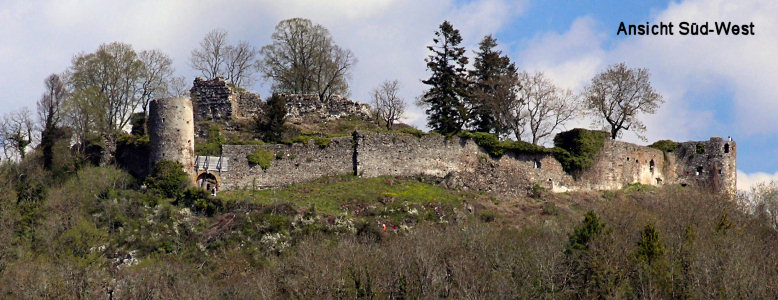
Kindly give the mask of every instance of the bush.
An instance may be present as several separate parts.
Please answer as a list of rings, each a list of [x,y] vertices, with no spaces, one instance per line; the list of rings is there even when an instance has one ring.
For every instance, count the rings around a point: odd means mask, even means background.
[[[183,166],[178,162],[167,160],[160,160],[153,167],[152,173],[146,178],[145,183],[150,190],[154,191],[167,198],[178,198],[184,190],[191,185],[192,181],[189,175],[183,170]]]
[[[696,144],[696,153],[699,154],[704,154],[705,152],[705,148],[703,144]]]
[[[530,197],[537,199],[539,199],[546,190],[547,189],[539,184],[535,183],[530,189],[530,194],[529,192]]]
[[[274,154],[273,152],[260,147],[248,155],[246,157],[249,163],[255,165],[259,165],[263,170],[267,170],[270,166],[271,162],[274,158]]]
[[[485,210],[487,211],[482,211],[479,216],[480,220],[487,223],[494,221],[496,217],[496,213],[493,211]]]
[[[325,148],[328,147],[331,142],[331,141],[329,138],[325,137],[320,137],[318,136],[313,138],[314,139],[314,143],[321,148]]]
[[[207,134],[207,138],[205,143],[199,143],[195,145],[195,152],[197,155],[208,156],[221,156],[221,147],[225,142],[225,138],[221,134],[221,126],[215,123],[207,123],[203,125],[208,127]]]
[[[216,212],[223,208],[223,203],[219,198],[213,197],[204,189],[197,187],[190,187],[183,191],[183,192],[177,201],[177,203],[191,208],[193,211],[203,213],[211,217]]]
[[[553,149],[549,149],[544,147],[521,141],[501,141],[493,134],[481,132],[459,132],[458,137],[472,139],[476,144],[484,148],[491,155],[498,158],[507,152],[531,154],[536,154],[553,153]]]
[[[409,134],[413,135],[419,138],[420,138],[425,135],[425,132],[421,130],[411,127],[405,127],[403,128],[398,130],[398,132],[402,133]]]
[[[680,144],[671,140],[659,140],[648,146],[665,152],[673,152],[679,145]]]
[[[557,134],[554,139],[554,145],[558,148],[554,152],[554,156],[562,165],[564,170],[569,173],[586,169],[593,164],[594,160],[599,153],[603,146],[605,141],[610,135],[604,131],[596,131],[577,128],[575,129]]]

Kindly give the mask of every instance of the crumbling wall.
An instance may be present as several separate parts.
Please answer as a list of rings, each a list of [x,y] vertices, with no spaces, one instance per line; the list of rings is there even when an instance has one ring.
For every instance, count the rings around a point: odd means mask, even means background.
[[[735,141],[725,140],[720,137],[713,137],[706,141],[693,141],[681,143],[672,153],[675,161],[674,165],[672,182],[684,185],[691,185],[712,190],[712,191],[734,195],[736,191],[736,156],[737,150]]]
[[[606,140],[604,145],[594,162],[588,169],[581,173],[574,186],[578,189],[593,190],[608,190],[621,189],[625,184],[636,183],[651,185],[662,185],[668,176],[665,175],[669,168],[665,161],[665,156],[661,150],[613,140]]]
[[[194,176],[194,123],[192,103],[189,98],[183,97],[178,98],[157,99],[150,102],[149,111],[149,119],[148,124],[150,142],[149,165],[152,166],[156,162],[160,160],[170,160],[179,162],[184,166],[184,170]]]
[[[190,91],[191,99],[193,106],[194,120],[198,122],[203,121],[211,121],[225,124],[231,121],[234,113],[239,111],[236,97],[233,92],[232,88],[227,85],[226,81],[222,78],[217,78],[206,80],[200,77],[196,77],[193,83],[193,87]]]
[[[224,189],[259,188],[276,187],[311,181],[320,177],[353,173],[353,146],[351,138],[346,137],[332,139],[329,145],[322,147],[311,141],[305,144],[297,143],[290,145],[277,144],[271,145],[223,145],[222,156],[230,158],[230,170],[221,174]],[[259,165],[250,165],[246,157],[258,148],[263,148],[274,153],[276,157],[267,169],[263,170]]]
[[[327,102],[321,101],[318,95],[314,94],[281,94],[280,96],[285,98],[286,102],[287,116],[287,121],[294,124],[301,124],[306,117],[313,117],[319,120],[325,120],[329,121],[351,116],[354,116],[365,120],[370,119],[370,106],[335,95]]]
[[[304,145],[224,146],[224,153],[234,161],[233,170],[225,174],[225,187],[234,188],[251,186],[262,187],[274,187],[309,181],[323,176],[350,173],[365,177],[426,175],[442,178],[445,186],[481,191],[494,192],[506,197],[524,196],[535,185],[557,192],[580,190],[615,190],[632,183],[651,185],[661,185],[671,183],[692,183],[716,191],[735,190],[735,146],[733,142],[725,143],[719,137],[707,142],[696,142],[684,143],[673,153],[665,153],[656,149],[617,141],[607,140],[594,162],[589,168],[572,176],[564,171],[560,163],[551,154],[508,153],[500,157],[493,157],[484,149],[469,139],[436,135],[424,135],[420,137],[408,134],[393,133],[355,132],[352,138],[337,138],[329,147],[321,148],[311,143]],[[257,147],[263,147],[276,153],[283,151],[284,158],[274,161],[268,170],[263,171],[257,166],[249,166],[245,157]],[[704,155],[688,155],[691,148],[698,143],[704,144],[708,152]],[[690,170],[695,171],[697,163],[703,165],[702,175],[689,175]]]

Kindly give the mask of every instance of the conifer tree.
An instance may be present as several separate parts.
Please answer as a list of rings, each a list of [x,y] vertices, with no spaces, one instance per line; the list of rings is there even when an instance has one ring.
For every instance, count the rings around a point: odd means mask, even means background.
[[[497,42],[491,35],[486,35],[479,44],[479,51],[475,54],[474,69],[469,72],[471,84],[471,95],[468,99],[470,107],[470,127],[476,131],[494,133],[500,135],[506,132],[505,126],[501,126],[500,117],[501,111],[518,101],[516,91],[518,77],[516,67],[507,56],[502,55],[501,51],[495,49]]]
[[[427,47],[432,53],[426,60],[428,69],[432,73],[429,79],[421,81],[431,87],[422,96],[418,102],[426,108],[428,124],[433,130],[442,134],[451,134],[459,132],[468,120],[468,109],[465,101],[468,91],[468,84],[465,66],[468,62],[464,47],[459,46],[462,41],[461,33],[445,20],[439,27],[439,31],[435,32],[434,45]]]

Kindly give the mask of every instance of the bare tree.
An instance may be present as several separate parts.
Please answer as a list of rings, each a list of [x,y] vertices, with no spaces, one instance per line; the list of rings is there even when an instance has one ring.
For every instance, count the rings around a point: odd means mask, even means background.
[[[402,117],[406,107],[405,101],[397,95],[399,88],[399,84],[397,80],[389,81],[387,80],[383,82],[376,88],[372,92],[373,104],[379,118],[386,123],[386,129],[391,130],[394,123]]]
[[[223,30],[215,29],[210,31],[200,43],[200,48],[192,50],[190,60],[190,65],[196,70],[201,72],[204,77],[213,78],[224,75],[224,65],[228,47],[227,42],[227,32]]]
[[[144,116],[147,115],[147,111],[149,102],[154,99],[164,97],[167,92],[169,83],[173,74],[172,60],[169,56],[158,50],[145,50],[140,52],[138,56],[143,65],[141,72],[139,91],[140,103]]]
[[[25,107],[17,111],[12,112],[4,116],[0,125],[2,135],[0,140],[2,143],[4,154],[7,159],[11,159],[18,158],[23,160],[26,154],[26,150],[29,145],[33,143],[35,127],[34,122],[31,116],[32,114],[29,109]]]
[[[538,144],[542,138],[546,137],[553,133],[557,128],[574,117],[579,105],[579,99],[572,91],[563,89],[557,87],[541,72],[537,72],[531,75],[526,72],[522,72],[519,76],[519,84],[521,88],[518,93],[520,98],[522,98],[524,103],[522,116],[527,127],[525,131],[530,137],[532,144]]]
[[[241,40],[236,46],[229,46],[226,48],[225,63],[225,74],[230,84],[236,87],[242,87],[245,85],[249,85],[253,82],[254,77],[258,70],[258,50],[247,42]]]
[[[585,90],[586,108],[599,117],[594,121],[594,125],[607,123],[606,127],[610,127],[611,138],[615,139],[621,134],[621,130],[632,130],[641,139],[646,140],[640,133],[645,131],[646,127],[637,117],[639,113],[653,114],[663,101],[662,96],[655,92],[649,81],[649,72],[646,68],[630,69],[623,63],[610,66],[603,72],[595,76]]]
[[[168,86],[167,97],[178,97],[185,96],[189,95],[190,88],[186,82],[185,77],[181,76],[170,78],[170,82]]]
[[[310,20],[299,18],[295,18],[280,21],[271,37],[272,43],[263,47],[260,51],[262,56],[261,71],[264,77],[273,80],[273,88],[275,92],[292,93],[315,93],[322,99],[326,101],[336,94],[348,95],[348,85],[347,81],[351,69],[356,62],[352,52],[335,45],[328,30],[320,25],[314,25]]]
[[[37,109],[40,127],[41,127],[41,144],[44,168],[51,168],[53,160],[53,146],[56,140],[64,134],[60,127],[60,123],[62,119],[62,108],[68,94],[65,84],[59,75],[55,74],[50,74],[44,82],[46,90],[37,104]]]

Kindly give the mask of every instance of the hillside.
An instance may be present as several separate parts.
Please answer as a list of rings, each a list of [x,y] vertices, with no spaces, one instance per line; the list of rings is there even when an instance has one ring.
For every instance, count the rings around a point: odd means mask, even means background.
[[[157,185],[143,185],[124,172],[110,167],[83,167],[74,174],[57,176],[39,169],[33,157],[19,164],[4,163],[0,172],[4,193],[0,202],[0,294],[10,298],[94,298],[112,296],[120,298],[449,298],[571,298],[599,296],[617,297],[772,298],[778,295],[776,235],[767,219],[747,214],[727,198],[677,186],[653,187],[632,185],[618,191],[552,194],[538,187],[527,197],[499,200],[494,195],[442,188],[429,178],[335,176],[279,189],[224,192],[215,197],[192,190],[159,190]],[[160,182],[175,182],[175,176],[165,173]]]

